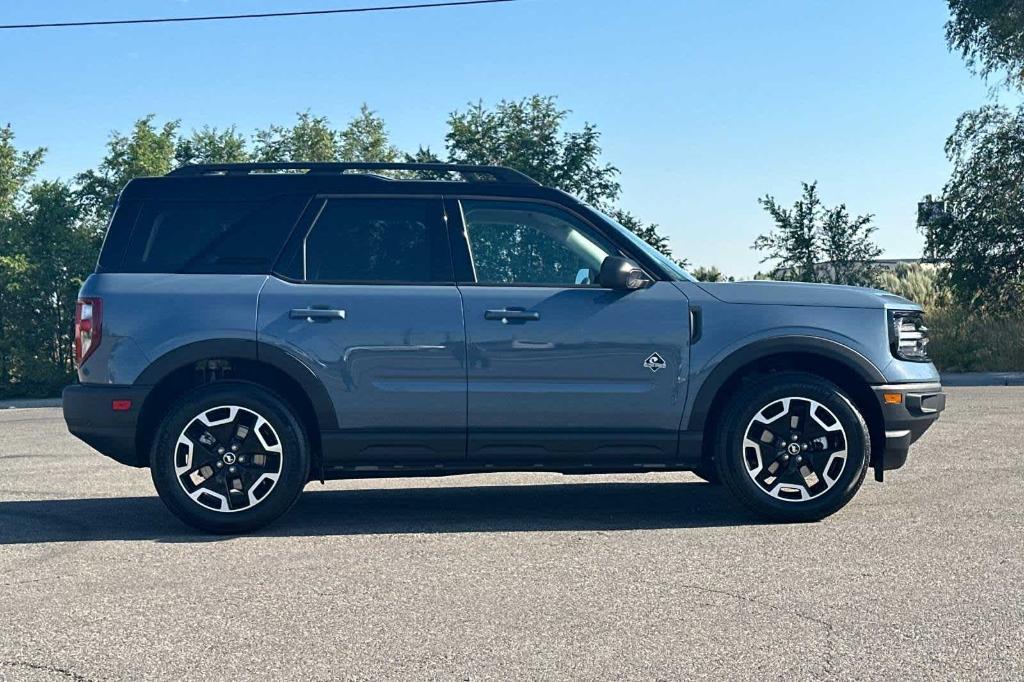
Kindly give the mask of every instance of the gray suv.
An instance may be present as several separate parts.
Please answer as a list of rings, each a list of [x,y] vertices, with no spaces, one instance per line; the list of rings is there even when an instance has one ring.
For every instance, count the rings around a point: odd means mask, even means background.
[[[63,392],[64,415],[70,432],[119,463],[150,468],[157,492],[172,512],[191,526],[220,534],[253,530],[284,514],[310,480],[519,471],[582,473],[692,471],[709,482],[721,482],[753,511],[779,521],[822,519],[848,503],[872,466],[876,479],[905,463],[909,447],[936,420],[945,404],[919,305],[875,289],[776,282],[701,283],[596,208],[508,168],[433,164],[295,163],[188,165],[164,177],[135,179],[122,191],[95,270],[80,290],[75,337],[80,382]]]

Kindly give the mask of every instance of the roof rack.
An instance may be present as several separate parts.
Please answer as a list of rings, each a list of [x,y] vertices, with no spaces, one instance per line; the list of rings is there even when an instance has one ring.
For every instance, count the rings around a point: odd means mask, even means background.
[[[257,162],[253,163],[219,163],[186,165],[171,171],[166,175],[179,177],[217,175],[237,176],[276,170],[305,171],[305,175],[321,175],[340,174],[353,171],[397,170],[408,171],[425,171],[439,174],[458,173],[468,180],[474,175],[485,175],[500,183],[540,185],[537,181],[516,170],[499,166],[463,164],[431,163],[343,162]]]

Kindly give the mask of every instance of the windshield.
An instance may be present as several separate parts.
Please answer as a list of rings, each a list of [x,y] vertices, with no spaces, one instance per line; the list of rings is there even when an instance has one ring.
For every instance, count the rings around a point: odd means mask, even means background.
[[[664,267],[676,280],[696,282],[695,278],[687,272],[677,263],[656,249],[619,222],[605,213],[589,205],[587,206],[597,213],[613,226],[635,246]]]

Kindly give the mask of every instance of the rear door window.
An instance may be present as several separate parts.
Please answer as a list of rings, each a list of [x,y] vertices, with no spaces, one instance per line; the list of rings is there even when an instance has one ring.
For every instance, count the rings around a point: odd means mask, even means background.
[[[327,200],[315,222],[307,234],[297,257],[301,260],[300,270],[305,281],[325,283],[451,283],[454,279],[441,199],[435,198],[333,198]]]
[[[122,270],[129,272],[264,274],[269,272],[308,198],[299,196],[287,196],[265,201],[157,201],[145,203],[139,212],[122,265]]]

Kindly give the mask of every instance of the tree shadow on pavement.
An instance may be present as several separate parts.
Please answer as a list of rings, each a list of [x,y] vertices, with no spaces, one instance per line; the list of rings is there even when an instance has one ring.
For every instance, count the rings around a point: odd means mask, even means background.
[[[603,531],[757,525],[761,521],[741,507],[724,488],[696,482],[644,483],[603,482],[582,483],[306,491],[288,515],[255,534],[263,537],[485,532]],[[216,541],[225,537],[197,533],[178,522],[156,497],[61,499],[0,502],[0,544],[120,540],[177,542]]]

